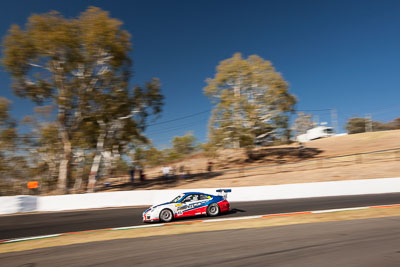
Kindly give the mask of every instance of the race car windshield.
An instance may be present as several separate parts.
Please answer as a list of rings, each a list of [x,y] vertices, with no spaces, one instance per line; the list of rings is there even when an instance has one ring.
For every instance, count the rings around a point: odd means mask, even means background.
[[[181,194],[179,195],[170,202],[171,203],[177,203],[184,195],[185,194]]]

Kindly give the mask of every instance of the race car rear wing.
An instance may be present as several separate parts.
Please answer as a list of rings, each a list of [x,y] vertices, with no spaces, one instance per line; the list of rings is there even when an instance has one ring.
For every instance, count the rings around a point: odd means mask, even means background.
[[[224,199],[227,199],[227,193],[229,193],[233,191],[230,189],[217,189],[216,192],[220,194],[217,195],[223,196]]]

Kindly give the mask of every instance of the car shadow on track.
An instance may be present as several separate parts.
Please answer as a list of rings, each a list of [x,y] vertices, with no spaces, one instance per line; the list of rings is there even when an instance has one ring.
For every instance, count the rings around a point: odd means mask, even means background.
[[[244,210],[235,208],[233,209],[232,209],[229,211],[223,214],[235,214],[241,212],[242,213],[247,211]]]
[[[202,215],[190,216],[178,218],[174,218],[172,222],[170,223],[176,223],[188,221],[198,221],[206,219],[223,218],[223,217],[233,215],[239,213],[245,213],[246,211],[247,210],[238,209],[234,208],[226,212],[220,214],[214,217],[210,217],[206,215]],[[150,222],[146,222],[143,224],[147,224]]]

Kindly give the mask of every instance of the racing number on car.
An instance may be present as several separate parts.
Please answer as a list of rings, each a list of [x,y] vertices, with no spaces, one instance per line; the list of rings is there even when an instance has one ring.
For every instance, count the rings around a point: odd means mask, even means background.
[[[189,205],[188,204],[188,209],[192,209],[197,207],[201,205],[203,203],[194,203]]]

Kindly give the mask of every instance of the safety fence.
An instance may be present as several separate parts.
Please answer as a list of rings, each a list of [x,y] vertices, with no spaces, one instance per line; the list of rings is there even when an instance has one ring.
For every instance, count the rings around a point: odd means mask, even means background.
[[[221,175],[224,174],[222,179],[230,179],[236,177],[252,176],[257,173],[259,176],[260,171],[264,174],[275,174],[285,172],[294,172],[319,169],[345,166],[369,163],[396,161],[400,161],[400,148],[392,148],[394,149],[389,149],[374,151],[327,157],[313,159],[301,160],[289,163],[280,163],[264,165],[260,166],[248,167],[244,165],[242,167],[238,168],[222,170],[217,170]]]

